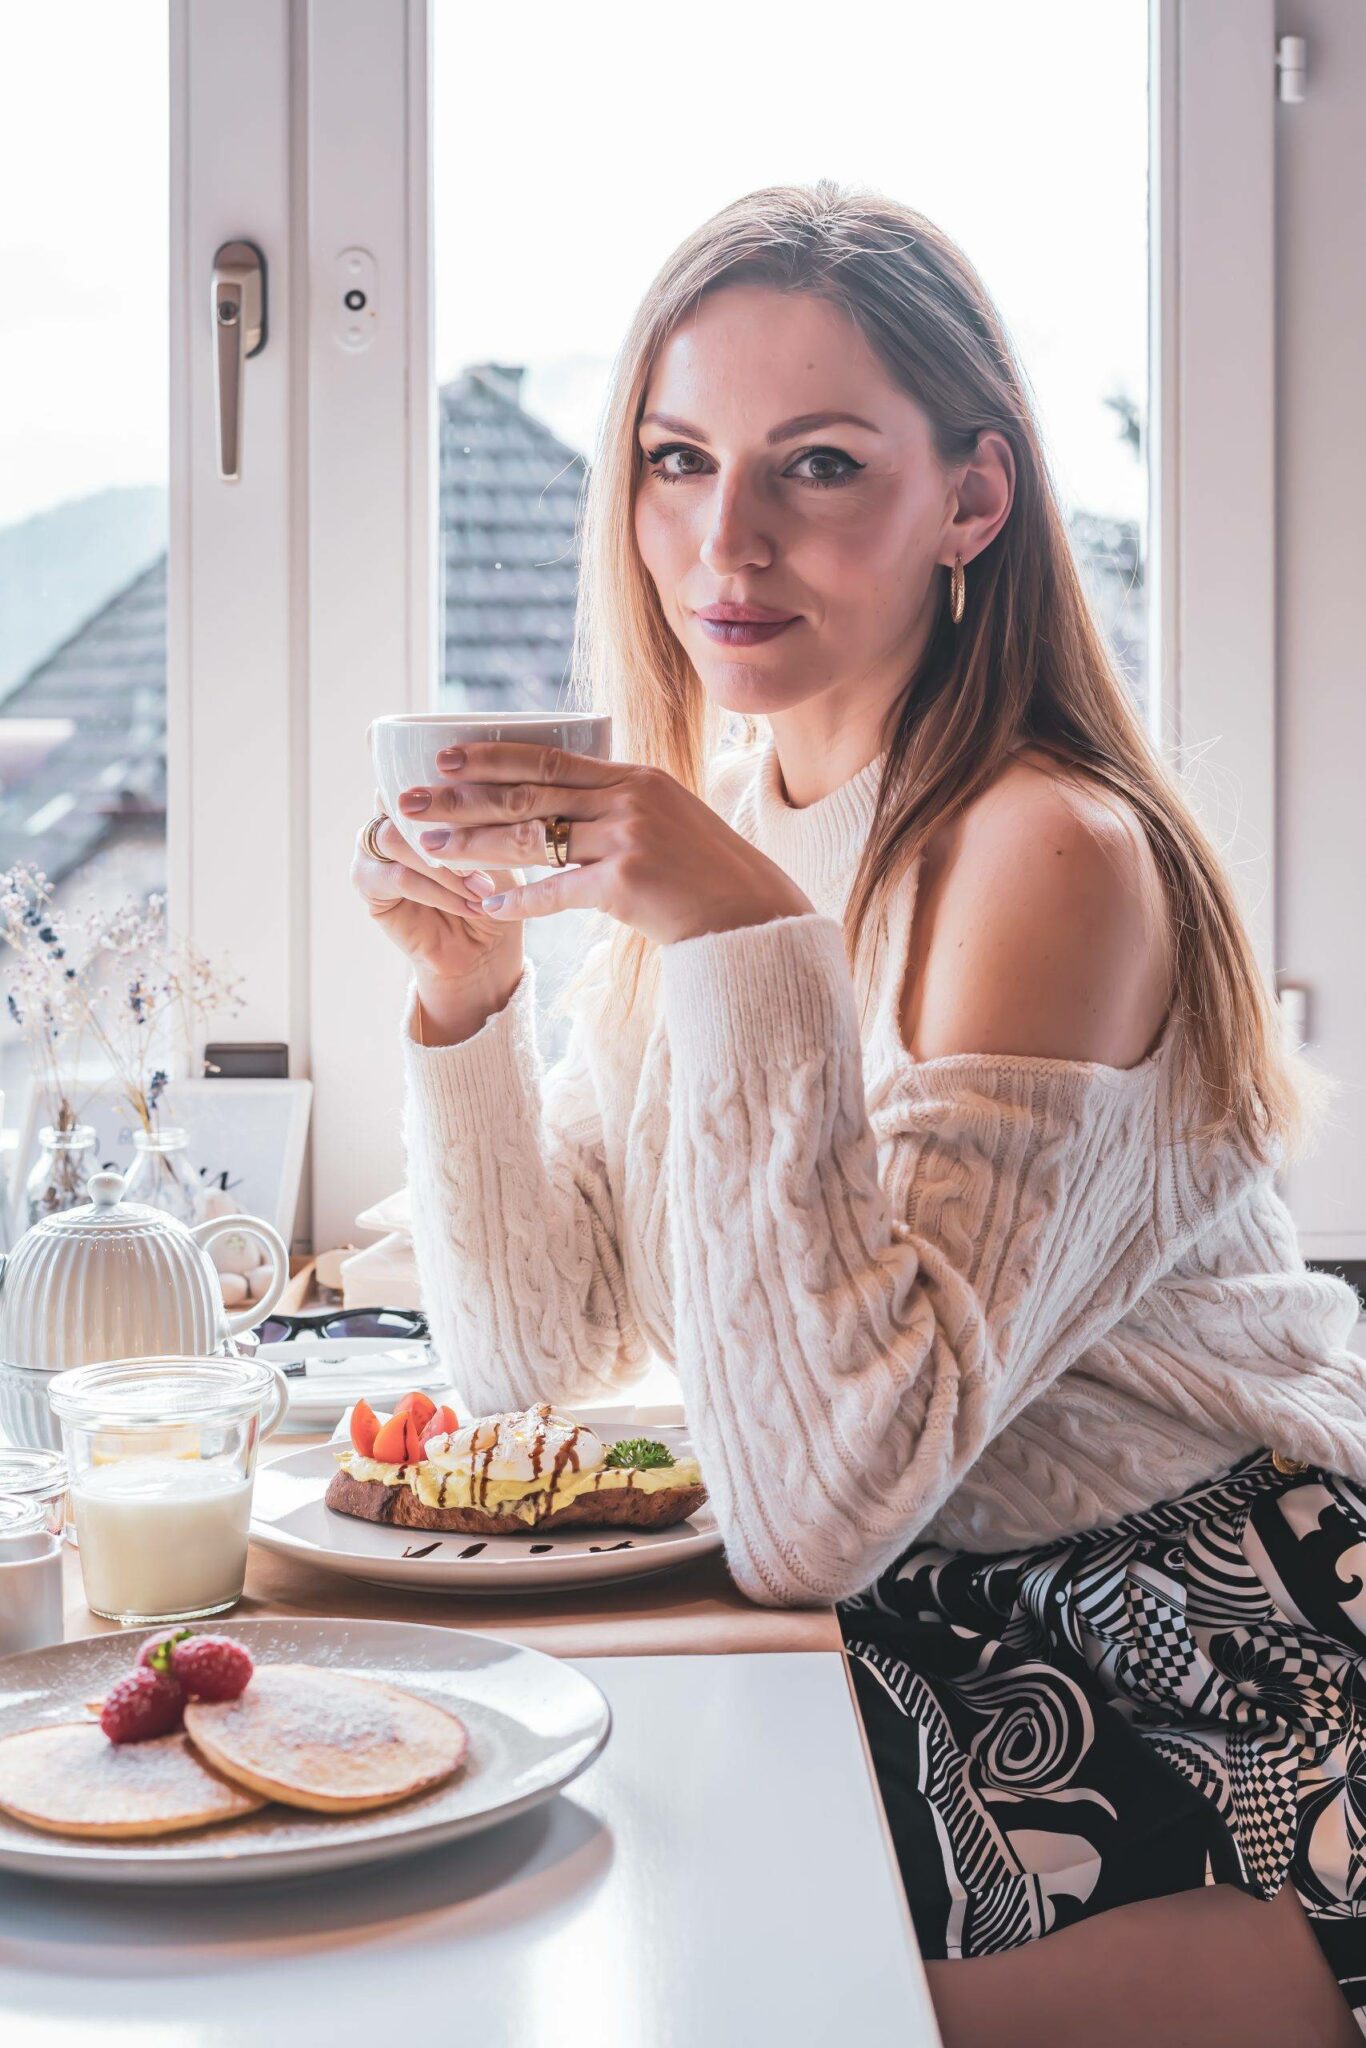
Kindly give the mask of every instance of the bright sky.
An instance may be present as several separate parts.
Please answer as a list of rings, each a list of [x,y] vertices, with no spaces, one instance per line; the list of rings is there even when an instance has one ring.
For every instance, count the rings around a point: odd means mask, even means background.
[[[1142,401],[1146,380],[1146,0],[849,0],[841,7],[696,1],[687,10],[596,0],[565,10],[537,0],[533,15],[436,0],[437,344],[441,376],[486,358],[528,365],[524,402],[573,446],[590,442],[609,360],[654,269],[690,228],[738,194],[765,183],[822,176],[872,184],[920,208],[958,238],[996,296],[1026,362],[1065,495],[1096,510],[1141,515],[1144,478],[1102,401],[1118,389]],[[0,525],[109,485],[166,479],[167,92],[165,0],[8,0],[0,23]]]

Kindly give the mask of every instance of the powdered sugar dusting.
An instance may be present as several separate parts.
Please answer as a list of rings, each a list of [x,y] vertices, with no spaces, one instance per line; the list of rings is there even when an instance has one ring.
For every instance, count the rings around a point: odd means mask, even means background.
[[[40,1728],[0,1740],[0,1805],[55,1825],[165,1828],[194,1816],[216,1821],[255,1810],[262,1803],[254,1796],[228,1784],[204,1768],[182,1733],[142,1742],[113,1745],[98,1727],[86,1722]]]
[[[229,1768],[240,1767],[282,1786],[345,1797],[422,1786],[454,1769],[463,1756],[466,1738],[460,1721],[429,1703],[365,1678],[301,1665],[279,1664],[260,1667],[244,1693],[232,1701],[192,1704],[185,1715],[188,1732]]]

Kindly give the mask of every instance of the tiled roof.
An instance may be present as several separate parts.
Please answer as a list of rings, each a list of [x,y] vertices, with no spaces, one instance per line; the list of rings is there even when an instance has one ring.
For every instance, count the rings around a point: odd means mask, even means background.
[[[446,701],[479,710],[500,708],[513,697],[530,708],[556,705],[568,677],[577,584],[576,514],[585,474],[585,461],[516,404],[520,369],[490,365],[473,369],[442,390],[440,480],[445,599],[444,676]]]
[[[165,812],[165,694],[166,564],[164,555],[133,580],[9,693],[4,702],[3,719],[69,720],[70,730],[22,781],[0,793],[0,869],[21,861],[36,862],[54,883],[85,862],[116,829],[119,818]]]

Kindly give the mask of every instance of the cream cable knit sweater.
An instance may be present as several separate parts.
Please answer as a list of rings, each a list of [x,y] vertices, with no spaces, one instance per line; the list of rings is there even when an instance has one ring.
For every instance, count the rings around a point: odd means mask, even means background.
[[[787,805],[770,741],[720,764],[710,793],[717,810],[795,878],[816,911],[662,948],[658,1000],[629,1035],[596,1029],[594,991],[580,1004],[564,1058],[545,1074],[535,1041],[535,965],[529,961],[509,1003],[464,1045],[426,1049],[414,1042],[412,991],[401,1031],[415,1248],[434,1337],[479,1409],[597,1396],[642,1374],[650,1347],[674,1363],[736,1581],[758,1602],[797,1605],[857,1592],[917,1537],[976,1552],[1040,1542],[1149,1506],[1265,1444],[1366,1481],[1366,1364],[1344,1348],[1358,1311],[1345,1283],[1306,1272],[1271,1175],[1232,1146],[1188,1142],[1172,1073],[1173,1022],[1150,1058],[1130,1070],[1043,1058],[965,1055],[916,1063],[899,1038],[898,1003],[914,890],[885,927],[859,1005],[838,922],[873,809],[880,760],[811,807]]]

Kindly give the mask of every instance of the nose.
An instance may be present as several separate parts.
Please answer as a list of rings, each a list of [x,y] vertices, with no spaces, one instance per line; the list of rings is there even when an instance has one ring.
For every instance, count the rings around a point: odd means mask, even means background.
[[[703,540],[699,552],[703,565],[720,577],[750,566],[766,566],[772,562],[774,553],[772,541],[765,533],[757,497],[745,487],[743,477],[730,480],[720,479],[711,497]]]

